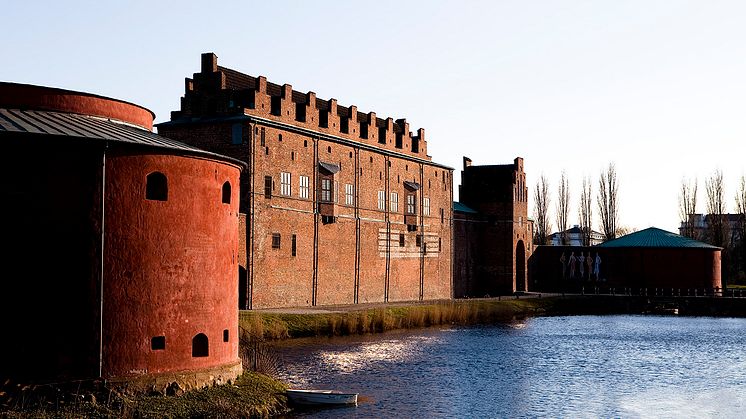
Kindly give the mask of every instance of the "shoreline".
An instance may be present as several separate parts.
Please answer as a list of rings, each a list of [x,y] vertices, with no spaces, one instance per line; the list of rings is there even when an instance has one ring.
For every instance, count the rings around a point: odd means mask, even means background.
[[[465,299],[383,304],[367,304],[239,311],[239,326],[243,332],[260,341],[319,336],[340,336],[383,332],[393,330],[453,324],[464,325],[493,323],[534,316],[628,314],[670,314],[674,308],[679,316],[746,317],[746,298],[716,297],[665,297],[647,296],[556,294],[526,294],[528,295],[475,299]]]
[[[262,363],[255,360],[264,354],[260,349],[267,341],[309,337],[325,337],[381,333],[389,331],[448,325],[474,325],[502,323],[531,317],[577,315],[668,314],[675,308],[681,316],[746,317],[746,298],[714,297],[658,297],[640,296],[528,294],[524,295],[492,298],[311,307],[239,311],[239,326],[241,333],[240,353],[245,354],[244,363],[255,368],[244,368],[244,374],[231,384],[213,386],[176,395],[122,395],[103,388],[80,389],[68,386],[66,393],[58,388],[53,392],[37,390],[43,386],[28,386],[11,397],[7,382],[0,390],[0,416],[15,417],[159,417],[222,416],[269,417],[291,412],[284,392],[287,385],[262,373]],[[18,395],[24,400],[20,405]],[[249,371],[258,367],[259,372]]]

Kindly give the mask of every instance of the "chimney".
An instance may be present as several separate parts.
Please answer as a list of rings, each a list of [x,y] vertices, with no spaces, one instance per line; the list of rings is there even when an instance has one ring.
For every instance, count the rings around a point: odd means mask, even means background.
[[[201,56],[201,73],[213,73],[217,71],[217,56],[213,53],[203,53]]]

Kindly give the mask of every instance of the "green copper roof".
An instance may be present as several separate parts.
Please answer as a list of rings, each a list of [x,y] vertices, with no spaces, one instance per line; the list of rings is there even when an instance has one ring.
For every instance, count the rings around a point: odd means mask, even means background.
[[[456,211],[464,213],[476,213],[478,212],[474,210],[465,205],[460,202],[454,200],[453,205],[453,210]]]
[[[653,227],[626,235],[616,239],[598,245],[598,247],[612,248],[627,247],[662,248],[690,248],[719,249],[719,248],[693,239]]]

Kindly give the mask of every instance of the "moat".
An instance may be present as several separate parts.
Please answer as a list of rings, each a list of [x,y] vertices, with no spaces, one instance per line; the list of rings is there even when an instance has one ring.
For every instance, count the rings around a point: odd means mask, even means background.
[[[274,349],[280,359],[282,379],[294,387],[333,388],[359,392],[361,399],[358,407],[302,412],[297,416],[320,417],[703,417],[743,417],[746,405],[746,319],[728,318],[620,315],[604,316],[539,317],[497,326],[432,328],[373,335],[319,339],[296,339],[278,343]]]

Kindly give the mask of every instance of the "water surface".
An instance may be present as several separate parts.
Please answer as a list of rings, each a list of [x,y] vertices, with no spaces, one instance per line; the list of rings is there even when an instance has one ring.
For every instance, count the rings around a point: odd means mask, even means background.
[[[477,327],[451,327],[342,338],[293,340],[278,345],[275,349],[281,360],[281,378],[295,387],[328,388],[359,392],[362,400],[358,407],[306,412],[298,415],[314,417],[717,417],[746,417],[746,319],[645,316],[573,316],[534,318],[508,325]]]

